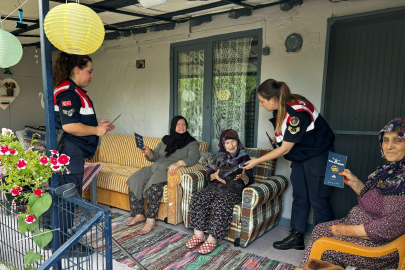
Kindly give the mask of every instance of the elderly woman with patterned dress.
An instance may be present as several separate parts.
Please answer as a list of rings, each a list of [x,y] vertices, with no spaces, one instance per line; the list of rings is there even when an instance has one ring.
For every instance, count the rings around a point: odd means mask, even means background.
[[[328,237],[368,247],[375,247],[384,245],[405,234],[405,116],[393,120],[382,129],[379,134],[382,156],[387,160],[387,164],[379,168],[369,176],[366,185],[347,169],[339,174],[344,176],[344,180],[358,195],[359,205],[355,206],[344,219],[318,224],[312,233],[312,237],[308,244],[301,265],[302,269],[308,260],[311,249],[315,241],[321,237]],[[360,256],[330,250],[323,253],[322,260],[344,267],[349,266],[365,269],[377,270],[392,268],[397,268],[399,259],[398,251],[384,256],[372,258]]]
[[[127,183],[129,187],[129,193],[130,213],[133,218],[127,225],[132,226],[146,220],[144,227],[137,234],[144,234],[148,233],[155,228],[155,220],[157,217],[161,199],[163,195],[163,188],[167,182],[167,173],[173,175],[178,167],[193,166],[198,160],[200,156],[199,149],[199,143],[191,136],[187,130],[187,122],[185,118],[181,116],[176,116],[171,120],[170,135],[163,136],[162,140],[153,151],[146,146],[141,151],[145,154],[145,158],[149,161],[153,162],[153,165],[140,169],[128,178]],[[143,197],[147,198],[147,207],[146,218],[144,212]]]
[[[203,189],[191,198],[189,214],[190,227],[194,229],[194,236],[188,240],[185,247],[193,248],[203,243],[198,252],[201,254],[207,254],[213,251],[217,245],[218,241],[227,235],[232,219],[232,214],[234,205],[240,203],[242,199],[242,192],[245,187],[253,182],[253,177],[252,170],[239,169],[244,163],[250,159],[240,140],[236,131],[229,129],[222,132],[220,136],[219,147],[219,151],[216,156],[206,175],[209,185]],[[209,230],[209,237],[205,241],[204,231]],[[240,166],[238,170],[236,166]]]

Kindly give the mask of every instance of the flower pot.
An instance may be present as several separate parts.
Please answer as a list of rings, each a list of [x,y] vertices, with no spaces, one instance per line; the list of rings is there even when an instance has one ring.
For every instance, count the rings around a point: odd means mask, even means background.
[[[14,89],[6,89],[7,93],[7,96],[13,96],[14,94]]]

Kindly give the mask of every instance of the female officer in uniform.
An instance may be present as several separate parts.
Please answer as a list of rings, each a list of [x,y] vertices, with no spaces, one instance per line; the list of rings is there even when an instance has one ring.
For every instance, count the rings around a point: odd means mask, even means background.
[[[275,140],[279,147],[267,154],[257,159],[246,161],[245,169],[250,169],[263,162],[281,157],[291,161],[292,172],[290,177],[293,188],[293,198],[290,235],[282,240],[272,244],[277,249],[304,249],[304,234],[310,211],[311,204],[314,210],[317,223],[327,222],[334,219],[334,214],[329,199],[332,193],[332,187],[323,184],[327,164],[328,152],[333,150],[334,134],[326,122],[315,108],[305,97],[295,94],[291,94],[289,87],[283,82],[279,82],[269,78],[258,87],[258,97],[261,105],[268,111],[273,111],[273,118],[269,120],[274,125],[275,136],[270,143],[275,146]]]
[[[99,136],[103,136],[106,132],[114,129],[113,124],[108,128],[109,120],[102,119],[98,121],[96,115],[92,102],[83,88],[87,87],[93,78],[92,69],[92,59],[86,55],[77,55],[61,52],[53,64],[54,102],[56,129],[64,129],[64,148],[62,152],[70,157],[70,162],[67,167],[68,173],[58,174],[58,179],[59,185],[70,183],[74,183],[80,197],[82,194],[82,185],[84,169],[84,158],[91,159],[94,155],[98,144]]]

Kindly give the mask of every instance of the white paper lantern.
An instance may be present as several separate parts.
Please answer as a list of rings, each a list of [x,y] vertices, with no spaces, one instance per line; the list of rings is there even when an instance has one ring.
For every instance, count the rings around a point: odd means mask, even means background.
[[[142,7],[146,8],[150,8],[166,4],[167,2],[167,0],[139,0],[139,4],[140,3]]]
[[[21,60],[22,56],[22,46],[19,40],[12,34],[8,32],[1,28],[0,29],[0,68],[7,68],[15,65]]]
[[[190,90],[185,90],[187,91],[184,91],[182,95],[182,99],[187,102],[191,102],[195,100],[195,94],[194,92]]]

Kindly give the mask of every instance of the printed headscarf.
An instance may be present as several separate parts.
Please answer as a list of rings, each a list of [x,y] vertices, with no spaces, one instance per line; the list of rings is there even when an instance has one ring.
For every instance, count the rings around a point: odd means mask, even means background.
[[[186,123],[186,127],[188,128],[188,124],[186,119],[184,117],[180,116],[176,116],[171,120],[170,135],[163,136],[162,140],[163,142],[166,146],[165,150],[166,154],[165,156],[168,157],[178,149],[181,149],[188,145],[190,142],[195,141],[195,138],[190,135],[188,131],[182,134],[176,132],[176,126],[179,120],[183,119]]]
[[[243,146],[236,131],[231,129],[227,129],[222,132],[220,136],[219,145],[218,143],[219,150],[213,162],[207,172],[208,173],[212,173],[216,171],[221,167],[225,166],[229,167],[233,167],[242,163],[242,162],[250,160],[250,158],[247,153],[247,152]],[[229,153],[225,148],[225,141],[229,139],[237,140],[237,150],[233,153]]]
[[[358,195],[362,195],[369,190],[376,188],[384,195],[398,196],[405,195],[405,158],[401,160],[394,162],[388,162],[386,165],[378,167],[376,171],[369,176],[365,186]],[[382,144],[383,146],[383,139],[384,133],[389,132],[398,132],[398,136],[403,140],[405,140],[405,117],[401,117],[392,120],[380,131],[379,136],[380,145],[382,156],[385,157],[383,151]]]

